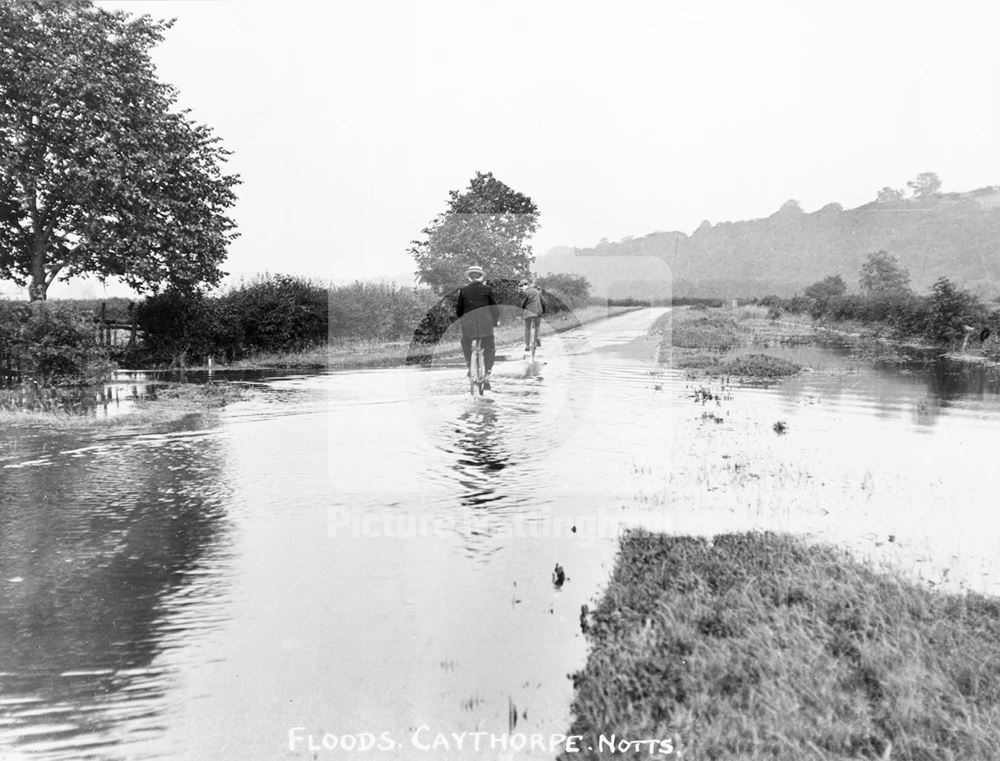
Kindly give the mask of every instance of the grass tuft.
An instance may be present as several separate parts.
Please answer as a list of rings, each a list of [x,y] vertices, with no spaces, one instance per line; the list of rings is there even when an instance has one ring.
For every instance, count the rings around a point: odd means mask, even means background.
[[[766,354],[749,354],[734,358],[722,364],[719,369],[723,374],[751,378],[774,378],[787,377],[799,373],[802,368],[796,363]]]

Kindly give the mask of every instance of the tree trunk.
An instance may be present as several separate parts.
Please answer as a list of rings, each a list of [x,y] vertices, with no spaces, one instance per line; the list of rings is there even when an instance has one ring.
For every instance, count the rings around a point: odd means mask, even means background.
[[[29,301],[42,301],[46,300],[48,283],[46,278],[45,267],[45,249],[44,242],[40,241],[35,244],[32,254],[32,278],[29,287]]]
[[[29,286],[29,297],[30,301],[43,301],[47,299],[47,286],[43,277],[41,281],[39,281],[33,276],[31,284]]]

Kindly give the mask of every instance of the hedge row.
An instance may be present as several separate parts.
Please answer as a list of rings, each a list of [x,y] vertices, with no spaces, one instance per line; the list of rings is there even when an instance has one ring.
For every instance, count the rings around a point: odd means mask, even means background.
[[[759,299],[757,303],[768,307],[772,317],[780,316],[781,312],[808,313],[814,318],[840,322],[853,321],[885,328],[894,337],[904,339],[920,339],[944,346],[963,341],[967,334],[966,327],[972,328],[976,341],[985,329],[995,337],[1000,331],[1000,313],[972,294],[959,288],[947,278],[940,278],[925,295],[918,295],[908,290],[889,293],[842,294],[821,298],[805,296],[786,298],[770,296]]]

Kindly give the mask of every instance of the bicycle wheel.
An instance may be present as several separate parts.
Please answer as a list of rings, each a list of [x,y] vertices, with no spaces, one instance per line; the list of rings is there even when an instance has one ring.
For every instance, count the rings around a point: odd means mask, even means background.
[[[532,318],[530,325],[530,360],[533,364],[535,361],[537,334],[537,322]]]
[[[483,382],[485,377],[483,355],[480,340],[475,338],[472,343],[472,354],[470,364],[470,392],[473,397],[483,394]]]

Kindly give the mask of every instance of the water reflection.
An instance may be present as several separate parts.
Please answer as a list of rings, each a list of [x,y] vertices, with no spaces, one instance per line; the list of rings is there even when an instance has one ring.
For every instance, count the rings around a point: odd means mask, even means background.
[[[974,413],[979,405],[994,405],[1000,393],[1000,367],[983,363],[958,361],[943,356],[931,358],[924,362],[901,364],[881,363],[865,367],[847,363],[841,368],[832,372],[805,373],[775,386],[776,393],[787,403],[789,412],[798,404],[821,400],[838,408],[849,409],[864,409],[877,418],[889,420],[905,412],[916,427],[927,429],[938,423],[944,411],[956,405],[966,414]],[[849,350],[843,347],[797,347],[782,352],[783,357],[804,365],[830,366],[831,359],[849,360]]]
[[[454,449],[452,453],[455,458],[453,468],[460,486],[459,500],[462,506],[474,508],[487,507],[503,498],[502,491],[495,476],[513,463],[512,452],[498,429],[498,411],[496,405],[481,402],[474,408],[460,414],[455,431]]]
[[[228,492],[225,458],[212,437],[151,437],[65,449],[44,459],[4,467],[0,497],[0,744],[45,753],[51,758],[82,758],[85,752],[104,755],[125,738],[116,730],[123,721],[133,722],[132,742],[156,736],[162,700],[170,686],[170,674],[157,666],[157,659],[178,631],[190,636],[201,626],[210,626],[225,585],[212,588],[207,581],[221,582],[218,563],[226,532],[224,507]]]

